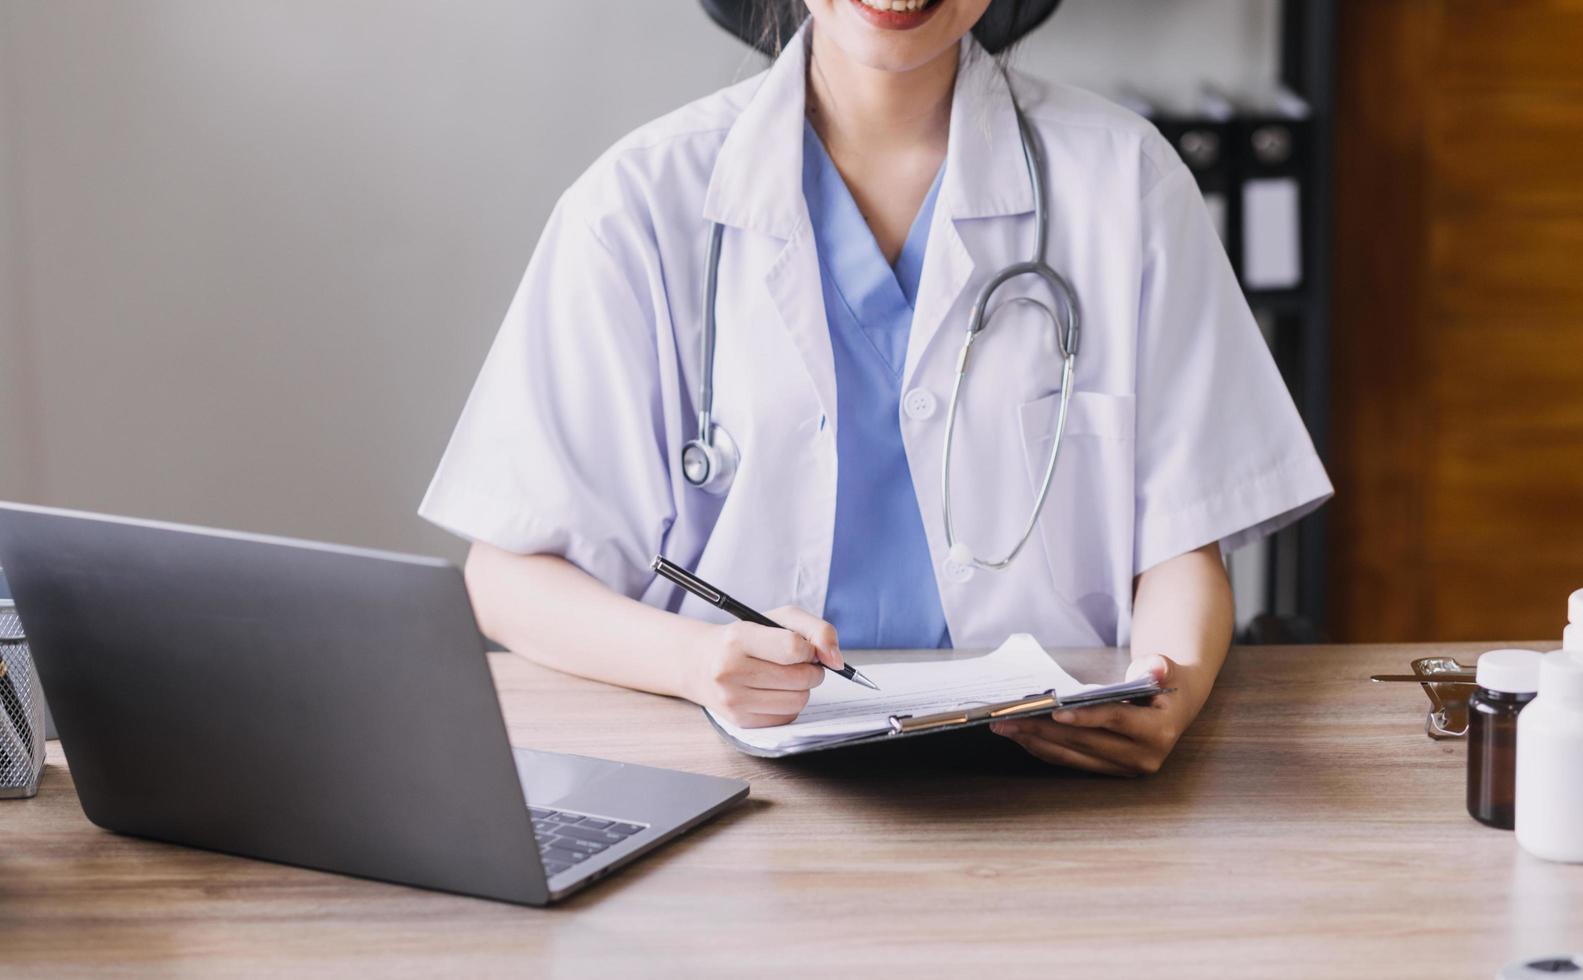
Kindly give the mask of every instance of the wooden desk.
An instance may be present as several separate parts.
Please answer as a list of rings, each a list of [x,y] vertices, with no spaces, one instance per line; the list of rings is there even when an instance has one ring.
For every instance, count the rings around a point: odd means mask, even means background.
[[[772,764],[727,749],[692,706],[557,675],[504,655],[495,667],[515,743],[750,779],[749,803],[557,908],[540,910],[430,893],[119,837],[88,825],[57,748],[35,801],[0,802],[0,973],[65,974],[115,966],[164,975],[687,975],[935,975],[1488,977],[1515,956],[1583,949],[1583,867],[1545,864],[1519,851],[1511,834],[1480,827],[1463,812],[1464,746],[1424,737],[1425,698],[1415,685],[1370,685],[1370,672],[1400,669],[1430,647],[1248,648],[1234,651],[1211,703],[1159,776],[1126,782],[1029,765],[1003,740],[957,736]],[[1100,681],[1120,670],[1121,654],[1108,650],[1062,658],[1080,678]],[[1480,647],[1435,647],[1470,658]]]

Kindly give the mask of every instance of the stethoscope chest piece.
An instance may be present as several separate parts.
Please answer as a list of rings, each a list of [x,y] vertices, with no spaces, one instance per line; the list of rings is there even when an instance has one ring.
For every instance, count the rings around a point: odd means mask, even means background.
[[[690,440],[684,445],[681,456],[683,477],[690,486],[720,497],[728,491],[733,481],[740,458],[740,452],[729,434],[717,425],[712,425],[707,436]]]

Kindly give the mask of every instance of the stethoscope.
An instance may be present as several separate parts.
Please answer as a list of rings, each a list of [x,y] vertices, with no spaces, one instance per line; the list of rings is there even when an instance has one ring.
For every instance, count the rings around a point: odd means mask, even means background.
[[[964,566],[1004,569],[1020,553],[1035,529],[1053,481],[1072,395],[1074,367],[1079,345],[1081,318],[1076,291],[1045,261],[1048,213],[1044,182],[1044,162],[1038,140],[1013,97],[1021,145],[1032,188],[1036,221],[1034,257],[1003,268],[984,284],[974,302],[959,357],[946,418],[941,477],[943,521],[950,560]],[[951,506],[951,465],[956,417],[974,343],[1001,310],[1020,304],[1030,305],[1041,311],[1051,324],[1063,359],[1059,408],[1052,446],[1043,474],[1041,487],[1019,540],[1002,558],[994,560],[979,559],[956,535]],[[689,485],[714,495],[724,495],[732,484],[741,453],[727,432],[713,421],[713,375],[716,334],[716,300],[723,225],[715,222],[712,227],[706,259],[697,430],[697,436],[682,447],[682,475]],[[1034,275],[1046,284],[1057,299],[1061,317],[1043,302],[1028,296],[1017,296],[989,311],[989,305],[997,290],[1009,281],[1025,275]]]

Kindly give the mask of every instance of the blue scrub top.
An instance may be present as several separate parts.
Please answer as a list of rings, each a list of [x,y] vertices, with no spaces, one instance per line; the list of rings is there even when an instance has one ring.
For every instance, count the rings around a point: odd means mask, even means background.
[[[901,434],[900,387],[929,228],[941,180],[938,174],[917,215],[894,267],[889,265],[840,174],[810,124],[804,124],[803,188],[817,248],[836,376],[838,474],[835,531],[824,615],[836,628],[843,648],[948,648],[951,644]]]

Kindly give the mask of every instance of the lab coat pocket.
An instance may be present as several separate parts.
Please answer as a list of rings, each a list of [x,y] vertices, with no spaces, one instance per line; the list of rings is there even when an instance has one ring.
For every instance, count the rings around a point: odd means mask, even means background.
[[[1035,534],[1042,547],[1056,597],[1071,606],[1106,644],[1115,644],[1119,620],[1129,608],[1135,502],[1134,485],[1134,400],[1131,396],[1073,392],[1057,465]],[[1023,404],[1019,411],[1030,491],[1036,498],[1047,465],[1059,416],[1061,395],[1057,392]]]

